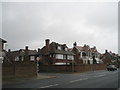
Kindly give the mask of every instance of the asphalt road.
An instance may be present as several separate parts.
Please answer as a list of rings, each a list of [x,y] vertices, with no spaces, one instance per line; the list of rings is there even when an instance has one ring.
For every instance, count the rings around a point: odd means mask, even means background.
[[[116,71],[110,71],[102,70],[100,71],[91,72],[85,73],[68,73],[70,74],[62,73],[39,73],[43,75],[44,75],[48,74],[46,75],[51,75],[51,76],[53,75],[58,77],[54,78],[39,80],[35,80],[31,81],[18,84],[8,85],[3,85],[3,88],[31,88],[31,90],[35,90],[41,88],[115,88],[115,90],[119,87],[118,79],[119,79],[118,77],[120,74],[118,74],[118,70]]]

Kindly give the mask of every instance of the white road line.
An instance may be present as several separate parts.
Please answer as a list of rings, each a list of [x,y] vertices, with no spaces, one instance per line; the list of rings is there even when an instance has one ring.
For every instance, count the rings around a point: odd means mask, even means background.
[[[40,87],[38,88],[46,88],[59,85],[60,84],[53,84],[55,85],[51,85]]]
[[[96,76],[99,77],[106,76],[104,75],[98,75],[100,76]]]
[[[83,80],[87,80],[89,78],[85,78],[81,79],[70,81],[70,83],[71,83]]]
[[[94,76],[92,77],[96,77],[98,76]]]

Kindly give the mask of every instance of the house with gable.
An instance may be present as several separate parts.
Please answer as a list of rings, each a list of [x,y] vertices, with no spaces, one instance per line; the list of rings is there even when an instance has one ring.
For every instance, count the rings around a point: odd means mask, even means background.
[[[105,50],[105,52],[102,56],[102,59],[105,64],[117,64],[119,60],[119,58],[118,54],[116,54],[110,51],[108,53],[108,50]]]
[[[102,63],[102,60],[100,58],[100,54],[97,50],[95,46],[92,48],[90,48],[90,46],[85,44],[84,46],[77,46],[77,45],[76,41],[73,45],[73,47],[71,51],[74,53],[75,53],[75,59],[77,63],[78,61],[78,64],[97,64]]]
[[[39,55],[41,59],[40,58],[40,62],[41,62],[45,65],[68,65],[73,62],[74,62],[74,56],[75,54],[73,52],[69,51],[69,50],[66,44],[60,44],[55,42],[51,42],[51,44],[49,39],[46,39],[45,41],[45,45],[42,49],[38,50]]]
[[[15,50],[17,51],[11,51],[10,48],[6,54],[6,58],[5,56],[4,62],[8,62],[12,63],[15,62],[36,62],[37,52],[36,50],[29,50],[28,46],[26,46],[25,49]]]
[[[22,77],[20,78],[28,77],[26,78],[36,77],[37,75],[37,60],[36,62],[37,55],[37,51],[35,50],[31,50],[27,47],[29,46],[26,46],[25,49],[21,49],[13,51],[12,51],[9,49],[7,53],[6,54],[6,55],[3,60],[2,67],[2,73],[3,79],[6,78],[15,78]]]

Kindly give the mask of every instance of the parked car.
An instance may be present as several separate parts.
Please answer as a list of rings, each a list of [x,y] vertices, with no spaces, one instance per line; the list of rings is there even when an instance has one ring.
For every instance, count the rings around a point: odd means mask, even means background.
[[[115,65],[108,65],[107,68],[108,71],[112,71],[117,70],[117,66],[116,68]]]

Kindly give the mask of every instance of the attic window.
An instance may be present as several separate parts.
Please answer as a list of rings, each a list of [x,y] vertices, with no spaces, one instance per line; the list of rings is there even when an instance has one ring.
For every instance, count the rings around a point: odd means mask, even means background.
[[[65,48],[65,51],[68,51],[68,48]]]
[[[59,46],[56,48],[59,50],[61,50],[61,47]]]

